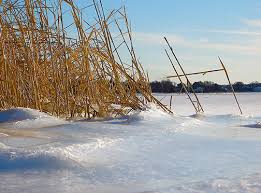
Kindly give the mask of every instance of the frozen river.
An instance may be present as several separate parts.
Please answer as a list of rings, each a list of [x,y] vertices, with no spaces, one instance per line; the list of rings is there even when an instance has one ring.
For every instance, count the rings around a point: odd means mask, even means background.
[[[231,95],[225,94],[204,94],[199,96],[205,111],[205,115],[193,116],[193,109],[184,95],[173,95],[173,109],[177,114],[169,115],[162,112],[153,106],[147,111],[134,113],[130,116],[117,119],[87,122],[83,121],[69,122],[57,119],[30,109],[14,109],[0,113],[0,193],[41,193],[45,192],[54,193],[192,193],[261,193],[261,125],[257,123],[261,121],[261,94],[255,93],[247,93],[237,95],[244,111],[244,116],[239,115],[237,107]],[[156,94],[164,103],[169,104],[169,95]]]

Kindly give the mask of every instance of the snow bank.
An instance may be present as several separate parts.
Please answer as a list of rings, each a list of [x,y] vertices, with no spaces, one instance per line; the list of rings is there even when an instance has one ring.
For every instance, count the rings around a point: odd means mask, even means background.
[[[13,122],[25,120],[31,120],[41,118],[48,118],[52,117],[45,113],[43,113],[37,110],[26,108],[13,108],[8,110],[2,111],[0,111],[0,123],[9,122]]]
[[[136,193],[140,192],[178,193],[213,192],[217,193],[234,192],[244,192],[248,193],[261,192],[261,167],[260,163],[261,151],[261,137],[260,120],[260,109],[258,104],[261,100],[257,100],[260,95],[255,95],[256,100],[250,100],[248,95],[241,96],[242,104],[254,110],[256,115],[250,116],[241,116],[226,109],[231,108],[231,103],[216,103],[220,100],[218,95],[212,99],[212,97],[207,98],[211,106],[219,108],[202,115],[187,116],[166,114],[152,105],[147,111],[135,112],[130,116],[99,121],[76,121],[66,122],[34,110],[18,108],[19,113],[14,111],[5,111],[0,113],[1,121],[0,128],[6,129],[11,128],[17,131],[35,131],[37,137],[9,136],[0,135],[0,190],[7,193],[30,192],[49,192],[54,193],[58,192],[75,193],[87,192],[94,193]],[[190,104],[179,107],[190,115],[194,112]],[[43,129],[26,129],[48,125],[61,123],[61,126],[53,126]],[[252,124],[254,128],[244,127]],[[10,112],[16,115],[13,118]]]
[[[99,138],[101,139],[90,140],[85,143],[62,145],[59,143],[49,143],[36,147],[33,145],[26,148],[17,149],[9,148],[4,144],[0,143],[0,174],[1,170],[10,171],[25,169],[28,170],[56,169],[66,169],[74,167],[82,167],[86,164],[98,165],[99,164],[101,165],[110,161],[112,157],[108,156],[105,160],[104,158],[100,160],[90,156],[92,153],[96,154],[100,151],[105,151],[111,148],[115,145],[120,141],[119,139]]]
[[[153,104],[149,104],[148,107],[148,109],[144,111],[141,111],[135,112],[128,117],[129,124],[131,122],[143,121],[147,121],[168,120],[173,119],[173,116],[165,112],[164,112],[155,105]]]
[[[35,170],[48,169],[48,170],[52,169],[71,168],[76,166],[76,164],[71,160],[45,153],[34,153],[34,154],[26,152],[8,151],[0,152],[0,173],[1,171],[20,170]]]
[[[256,129],[260,129],[261,127],[261,122],[259,122],[252,124],[247,124],[241,126],[244,127]]]
[[[8,146],[4,145],[6,144],[0,143],[0,149],[8,149]]]
[[[26,108],[22,108],[18,107],[20,108],[13,108],[8,110],[2,111],[0,111],[0,124],[4,124],[8,126],[6,127],[13,128],[40,128],[58,125],[68,123],[65,121],[49,115],[47,114],[34,109]]]

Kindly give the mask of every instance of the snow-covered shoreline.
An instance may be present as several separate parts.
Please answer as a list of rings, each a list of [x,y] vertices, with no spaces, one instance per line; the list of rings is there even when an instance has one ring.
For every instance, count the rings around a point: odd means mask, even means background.
[[[249,107],[244,111],[255,110],[243,116],[239,115],[236,108],[231,102],[229,95],[210,95],[201,95],[207,110],[206,114],[201,116],[194,116],[189,103],[184,98],[174,97],[174,106],[177,111],[176,115],[168,115],[153,107],[147,111],[134,113],[127,117],[90,122],[84,121],[66,121],[29,109],[12,109],[12,113],[0,112],[0,133],[9,130],[15,132],[0,136],[0,192],[8,193],[25,192],[59,192],[78,193],[82,192],[99,193],[135,193],[146,192],[155,193],[176,192],[180,193],[209,192],[223,193],[228,192],[261,192],[261,167],[260,163],[261,151],[261,130],[258,126],[261,116],[260,95],[238,95],[242,105]],[[168,98],[164,101],[168,104]]]

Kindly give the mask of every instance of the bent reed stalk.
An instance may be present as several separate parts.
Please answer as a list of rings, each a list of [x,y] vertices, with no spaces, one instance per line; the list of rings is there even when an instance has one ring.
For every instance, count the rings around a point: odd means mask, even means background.
[[[113,10],[106,15],[101,1],[90,1],[86,7],[80,9],[73,0],[57,0],[53,1],[41,0],[5,0],[0,5],[0,110],[16,107],[22,107],[33,108],[60,117],[88,117],[88,118],[125,115],[132,110],[145,109],[148,102],[153,102],[165,111],[170,113],[172,112],[152,95],[148,78],[137,58],[132,41],[132,34],[125,8]]]

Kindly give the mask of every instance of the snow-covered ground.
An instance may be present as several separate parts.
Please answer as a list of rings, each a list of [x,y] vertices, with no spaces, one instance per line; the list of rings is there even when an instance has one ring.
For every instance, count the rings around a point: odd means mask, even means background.
[[[184,95],[173,95],[173,108],[177,114],[173,115],[166,114],[152,106],[150,110],[143,112],[137,112],[130,116],[117,119],[98,121],[64,121],[34,110],[21,108],[0,112],[0,193],[41,193],[45,192],[56,193],[60,192],[67,193],[197,193],[231,193],[242,192],[257,193],[261,192],[261,125],[257,123],[261,121],[261,94],[256,93],[238,94],[241,105],[245,114],[241,117],[232,96],[227,94],[209,94],[199,95],[206,113],[203,115],[193,116],[193,109]],[[158,99],[163,99],[164,103],[169,104],[169,95],[157,95]]]

